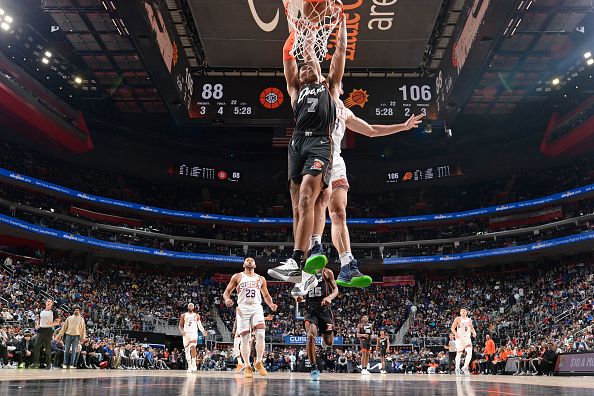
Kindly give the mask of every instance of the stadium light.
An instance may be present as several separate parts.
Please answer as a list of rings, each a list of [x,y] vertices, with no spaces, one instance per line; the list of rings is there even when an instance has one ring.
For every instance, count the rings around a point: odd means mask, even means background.
[[[49,63],[49,59],[48,59],[44,57],[43,57],[41,61],[42,61],[42,63],[47,65]]]
[[[0,9],[0,16],[5,14],[5,11],[2,9]]]
[[[4,19],[7,23],[11,23],[13,22],[13,18],[10,16],[6,15],[4,18]]]
[[[556,78],[552,80],[552,85],[558,85],[560,82],[559,78]]]
[[[594,58],[591,58],[587,60],[587,65],[592,66],[590,65],[594,64]]]
[[[10,27],[10,25],[5,22],[1,22],[3,23],[0,23],[0,28],[1,28],[6,31],[8,31]]]
[[[74,78],[74,82],[77,84],[81,84],[83,80],[82,79],[81,77],[77,76]]]
[[[592,55],[590,51],[589,51],[585,53],[584,56],[585,59],[588,59],[592,57]]]
[[[48,51],[45,51],[45,57],[50,58],[52,57],[52,53]]]

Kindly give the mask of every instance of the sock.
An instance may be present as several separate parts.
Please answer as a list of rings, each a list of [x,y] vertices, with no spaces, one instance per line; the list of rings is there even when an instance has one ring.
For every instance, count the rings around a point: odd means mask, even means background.
[[[311,364],[311,368],[312,372],[314,370],[318,370],[317,363],[313,363]]]
[[[466,349],[465,347],[466,354],[465,358],[464,367],[466,369],[468,369],[470,362],[471,364],[472,354],[472,347],[467,347]]]
[[[458,370],[460,369],[461,355],[461,351],[457,351],[455,359],[455,369]]]
[[[256,335],[256,361],[258,362],[262,362],[265,349],[265,330],[263,329],[258,329],[255,331]]]
[[[321,235],[315,234],[311,237],[309,245],[309,249],[313,249],[311,248],[316,244],[321,244]]]
[[[304,252],[296,249],[293,251],[292,258],[292,259],[300,265],[304,255]]]
[[[241,360],[241,355],[240,348],[241,338],[237,337],[234,338],[233,352],[233,356],[237,358],[238,358],[238,363],[240,358]]]
[[[189,347],[185,348],[185,355],[188,366],[189,367],[190,367],[192,359],[191,354],[191,349],[192,348]]]
[[[196,358],[192,358],[191,363],[192,361],[192,367],[195,369],[197,369],[196,362]]]
[[[349,252],[344,252],[339,254],[340,261],[341,263],[341,267],[348,265],[354,258],[354,256]]]
[[[241,347],[240,347],[243,360],[249,368],[250,348],[249,332],[248,334],[242,335],[241,338]]]

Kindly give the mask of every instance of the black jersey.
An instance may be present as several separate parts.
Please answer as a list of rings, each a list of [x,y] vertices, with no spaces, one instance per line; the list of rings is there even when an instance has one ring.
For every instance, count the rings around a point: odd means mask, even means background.
[[[385,338],[381,338],[380,336],[379,341],[380,349],[384,349],[383,350],[387,349],[387,343],[388,339],[384,337]]]
[[[360,334],[366,334],[370,336],[371,338],[372,330],[372,324],[368,322],[367,324],[362,324],[361,322],[361,329]]]
[[[323,275],[323,271],[317,273],[314,275],[318,281],[318,285],[314,288],[310,289],[306,297],[306,307],[308,310],[317,309],[325,309],[325,307],[322,307],[321,303],[323,299],[331,294],[331,289],[326,279]]]
[[[315,83],[313,84],[303,84],[300,88],[298,98],[294,106],[295,119],[296,123],[294,135],[299,136],[320,136],[331,137],[331,133],[336,119],[336,105],[329,92],[327,84],[323,83]]]

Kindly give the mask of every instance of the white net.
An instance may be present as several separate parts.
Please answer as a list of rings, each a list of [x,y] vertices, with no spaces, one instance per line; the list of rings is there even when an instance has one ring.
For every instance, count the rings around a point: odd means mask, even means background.
[[[290,28],[295,31],[295,39],[292,49],[292,54],[298,61],[305,61],[305,54],[310,47],[319,62],[325,61],[328,50],[328,41],[332,33],[342,18],[343,11],[341,1],[333,0],[288,0],[285,7],[288,21]]]

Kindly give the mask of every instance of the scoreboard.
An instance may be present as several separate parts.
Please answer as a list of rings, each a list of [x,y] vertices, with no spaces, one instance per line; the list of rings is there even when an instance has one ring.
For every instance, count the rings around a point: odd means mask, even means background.
[[[293,122],[293,113],[284,77],[189,77],[185,91],[189,93],[185,102],[190,120],[198,123],[240,125],[250,124],[257,125],[267,125],[288,124]],[[344,78],[343,83],[344,93],[341,97],[346,106],[352,110],[354,114],[368,122],[388,124],[401,122],[413,115],[423,114],[429,119],[436,119],[435,90],[433,79],[396,78],[373,78]]]

